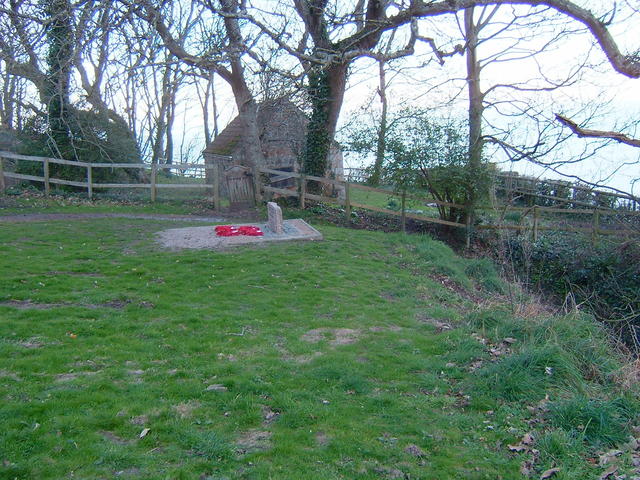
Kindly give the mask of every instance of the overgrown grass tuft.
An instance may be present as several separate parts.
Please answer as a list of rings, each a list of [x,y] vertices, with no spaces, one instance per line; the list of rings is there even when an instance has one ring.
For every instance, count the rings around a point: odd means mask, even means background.
[[[487,258],[475,259],[469,260],[464,272],[470,277],[475,280],[475,282],[485,290],[490,292],[502,294],[506,291],[505,281],[501,279],[495,265]]]
[[[577,396],[551,403],[549,407],[549,420],[551,424],[578,438],[582,438],[587,442],[597,447],[609,447],[614,446],[627,440],[629,435],[633,420],[637,417],[639,411],[637,401],[626,397],[619,397],[612,400],[591,398],[584,396]]]
[[[566,352],[554,345],[546,346],[526,346],[514,354],[506,356],[501,360],[479,370],[473,382],[475,391],[494,398],[509,401],[516,401],[524,399],[533,402],[541,399],[551,387],[582,388],[582,379],[578,369]]]

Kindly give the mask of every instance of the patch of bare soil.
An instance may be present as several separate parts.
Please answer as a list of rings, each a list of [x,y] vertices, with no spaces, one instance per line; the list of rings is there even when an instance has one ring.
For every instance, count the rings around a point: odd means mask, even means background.
[[[352,344],[358,341],[361,335],[361,330],[342,328],[338,329],[322,328],[308,330],[301,338],[302,340],[311,343],[317,343],[325,339],[329,335],[334,336],[329,342],[330,346],[335,346]]]
[[[426,456],[424,451],[421,448],[414,444],[411,444],[406,447],[405,446],[404,452],[415,457],[422,457]]]
[[[477,303],[483,300],[477,295],[458,284],[452,280],[448,276],[441,274],[435,274],[431,277],[441,284],[446,288],[458,294],[462,298]]]
[[[385,326],[373,326],[369,328],[369,331],[374,332],[381,332],[386,331],[397,332],[402,331],[402,327],[400,327],[396,325],[389,325]]]
[[[25,348],[30,349],[34,349],[41,348],[46,345],[46,343],[38,338],[34,337],[18,343],[18,345]]]
[[[54,304],[40,303],[36,303],[30,300],[10,300],[6,301],[0,302],[0,306],[6,306],[15,308],[20,309],[25,309],[44,310],[64,306],[64,304]]]
[[[296,363],[301,364],[305,364],[310,362],[316,358],[322,356],[322,352],[317,351],[307,355],[303,355],[291,356],[290,359],[291,360]]]
[[[397,301],[397,297],[393,294],[388,292],[381,292],[379,296],[384,299],[390,302],[394,302]]]
[[[105,276],[99,273],[89,272],[62,271],[49,271],[44,275],[51,276],[64,275],[69,276],[88,277],[92,277],[101,278]]]
[[[0,306],[6,306],[23,310],[46,310],[54,308],[69,307],[78,307],[92,309],[107,308],[118,309],[122,309],[129,305],[134,303],[133,300],[112,300],[100,304],[80,303],[65,302],[57,303],[42,303],[34,302],[30,299],[24,300],[11,300],[0,302]],[[152,302],[142,301],[137,303],[137,305],[143,308],[154,308],[155,306]]]
[[[131,441],[122,438],[112,432],[108,431],[102,431],[100,432],[99,432],[104,438],[114,443],[121,445],[127,445],[131,443]]]
[[[276,421],[280,414],[280,412],[275,411],[270,408],[269,406],[263,406],[265,405],[261,406],[262,410],[263,421],[263,425],[268,425]]]
[[[329,444],[330,440],[329,436],[324,433],[325,432],[317,432],[315,436],[315,440],[317,445],[323,447]]]
[[[285,339],[281,336],[274,345],[275,349],[280,353],[284,361],[290,363],[305,364],[310,362],[314,359],[322,355],[322,352],[317,351],[310,354],[302,355],[293,355],[290,351],[285,348]]]
[[[180,418],[185,419],[191,418],[193,411],[201,406],[200,402],[192,400],[192,401],[181,403],[172,407],[176,412]]]
[[[267,450],[271,448],[271,441],[272,433],[268,431],[254,430],[250,430],[240,435],[236,441],[237,451],[240,454],[244,454]]]
[[[0,370],[0,378],[10,378],[15,381],[17,382],[21,381],[21,379],[16,373],[5,370]]]
[[[142,426],[148,423],[149,419],[150,418],[146,415],[141,415],[133,417],[130,419],[130,423],[134,425]]]
[[[56,381],[63,382],[70,381],[78,378],[84,376],[90,376],[94,375],[98,373],[97,371],[84,371],[82,372],[73,372],[61,374],[56,375]]]
[[[418,322],[434,326],[438,334],[444,331],[450,330],[454,327],[451,324],[437,320],[426,315],[422,314],[418,314],[416,318]]]

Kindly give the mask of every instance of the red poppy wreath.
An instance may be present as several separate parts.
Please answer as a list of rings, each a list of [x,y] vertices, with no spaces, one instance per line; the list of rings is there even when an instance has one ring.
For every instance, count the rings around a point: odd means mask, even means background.
[[[224,237],[244,235],[247,236],[263,236],[263,233],[259,227],[255,226],[242,226],[238,227],[230,225],[220,225],[215,227],[216,235]]]

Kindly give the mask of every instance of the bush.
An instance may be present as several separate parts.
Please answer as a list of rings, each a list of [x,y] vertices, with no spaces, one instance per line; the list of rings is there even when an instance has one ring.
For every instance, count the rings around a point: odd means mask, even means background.
[[[422,194],[426,191],[435,199],[454,204],[465,205],[473,198],[477,203],[487,197],[491,180],[487,164],[484,160],[481,165],[472,167],[469,163],[468,150],[467,126],[465,122],[435,117],[432,110],[416,108],[406,108],[390,115],[386,128],[384,158],[379,171],[374,167],[369,169],[372,177],[384,184],[393,186],[395,193],[412,192]],[[345,142],[345,149],[366,159],[378,154],[378,145],[379,125],[373,125],[358,117],[354,117],[346,130],[348,137]],[[466,208],[439,205],[438,209],[441,219],[462,223],[467,214]]]
[[[32,119],[20,135],[20,144],[19,153],[26,155],[43,156],[92,163],[143,163],[135,139],[123,119],[114,120],[90,111],[74,109],[72,113],[73,123],[72,150],[59,152],[52,143],[45,124],[38,118]],[[97,168],[92,171],[93,183],[124,183],[141,180],[143,174],[141,169],[107,168]],[[73,181],[86,181],[86,168],[69,165],[50,164],[50,177]],[[43,164],[31,161],[18,161],[16,172],[30,175],[43,176]],[[42,183],[36,184],[41,187]]]
[[[640,339],[634,331],[634,327],[640,327],[640,245],[633,243],[603,243],[598,246],[593,246],[583,237],[572,235],[555,234],[545,236],[538,242],[532,245],[521,239],[511,238],[507,249],[509,258],[520,270],[528,273],[532,285],[555,295],[562,301],[568,294],[572,294],[577,305],[584,306],[600,320],[606,322],[630,345],[635,345]]]

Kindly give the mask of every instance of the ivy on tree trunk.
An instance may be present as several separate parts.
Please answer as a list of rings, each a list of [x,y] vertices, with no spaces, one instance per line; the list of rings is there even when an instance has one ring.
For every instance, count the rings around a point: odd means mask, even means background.
[[[308,92],[312,106],[312,114],[307,129],[306,141],[303,162],[303,172],[309,175],[324,176],[327,170],[331,138],[327,125],[328,124],[331,95],[328,73],[322,69],[316,69],[309,74]],[[309,190],[315,193],[320,191],[321,185],[317,182],[309,182]]]
[[[71,22],[71,11],[68,0],[46,0],[45,7],[49,22],[47,30],[48,53],[47,58],[46,92],[48,123],[52,149],[57,156],[69,158],[73,153],[72,142],[70,88],[71,73],[73,52],[73,34]]]

